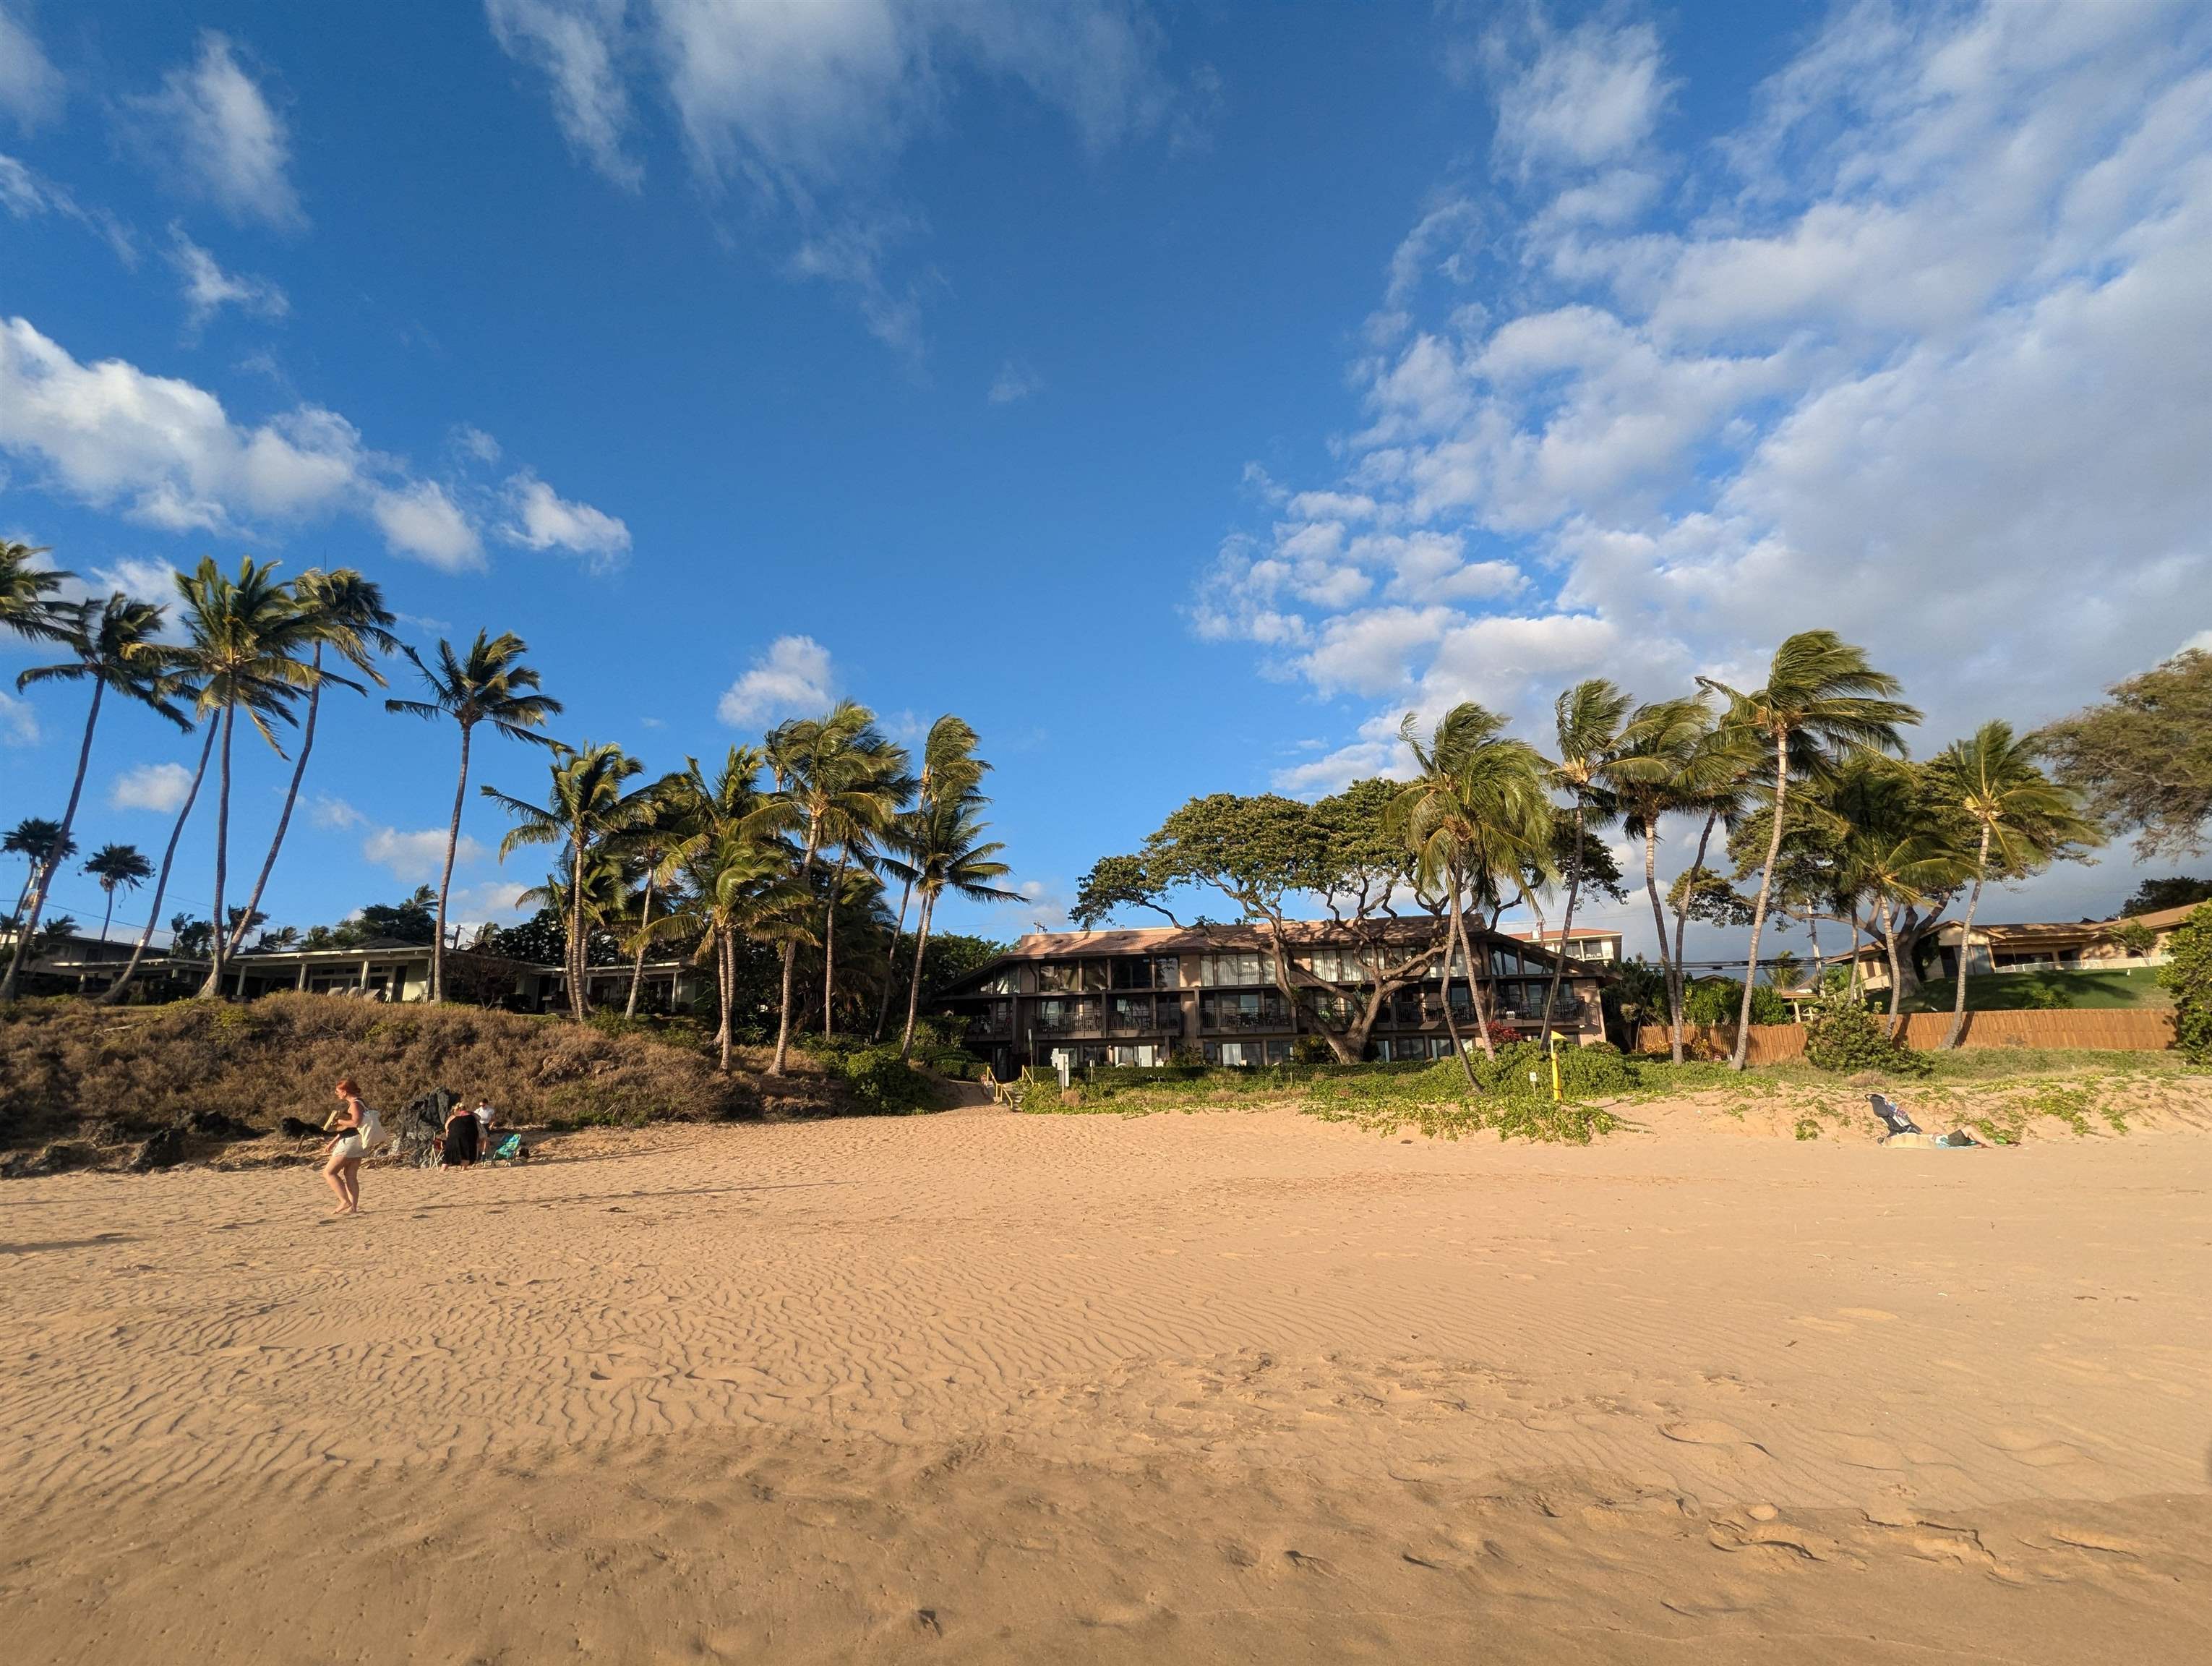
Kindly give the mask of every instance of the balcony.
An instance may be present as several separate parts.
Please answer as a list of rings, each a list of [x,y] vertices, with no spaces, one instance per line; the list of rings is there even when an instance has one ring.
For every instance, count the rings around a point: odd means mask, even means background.
[[[1291,1022],[1288,1010],[1279,1006],[1252,1011],[1232,1009],[1206,1009],[1201,1012],[1202,1027],[1209,1032],[1229,1034],[1283,1031],[1289,1028]]]

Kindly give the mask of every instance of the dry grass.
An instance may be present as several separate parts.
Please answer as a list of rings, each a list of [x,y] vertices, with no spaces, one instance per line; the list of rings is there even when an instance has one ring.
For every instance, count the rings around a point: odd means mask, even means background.
[[[555,1126],[826,1114],[846,1109],[842,1087],[800,1059],[788,1079],[766,1079],[751,1055],[726,1079],[688,1031],[659,1037],[469,1007],[398,1007],[289,993],[239,1006],[190,1000],[158,1007],[110,1009],[75,1000],[23,1002],[0,1012],[0,1149],[70,1140],[110,1147],[194,1119],[225,1118],[266,1132],[290,1116],[319,1123],[333,1106],[332,1085],[343,1074],[355,1077],[368,1101],[388,1112],[432,1087],[489,1096],[511,1122]]]

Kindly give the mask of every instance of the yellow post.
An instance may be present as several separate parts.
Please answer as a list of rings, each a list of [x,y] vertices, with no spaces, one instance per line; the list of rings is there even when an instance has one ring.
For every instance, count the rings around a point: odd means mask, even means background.
[[[1555,1034],[1551,1039],[1550,1055],[1552,1083],[1555,1104],[1562,1101],[1561,1077],[1559,1059],[1559,1051],[1561,1038]]]

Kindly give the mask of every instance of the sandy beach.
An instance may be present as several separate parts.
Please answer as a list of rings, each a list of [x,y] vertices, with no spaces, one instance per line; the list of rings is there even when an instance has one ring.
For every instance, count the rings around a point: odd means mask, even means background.
[[[1277,1110],[1134,1117],[978,1115],[573,1135],[520,1171],[368,1171],[362,1218],[325,1222],[325,1192],[305,1168],[55,1176],[1,1190],[0,1626],[11,1661],[1063,1660],[2206,1660],[2212,1650],[2212,1138],[2167,1128],[1958,1155],[1757,1137],[1680,1117],[1585,1148],[1384,1137]]]

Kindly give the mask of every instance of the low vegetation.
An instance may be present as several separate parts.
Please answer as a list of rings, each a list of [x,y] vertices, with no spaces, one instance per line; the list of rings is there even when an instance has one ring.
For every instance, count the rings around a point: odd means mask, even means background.
[[[92,1162],[169,1128],[190,1129],[200,1155],[224,1141],[269,1134],[291,1117],[319,1125],[331,1107],[331,1085],[342,1074],[356,1077],[369,1101],[388,1112],[433,1087],[489,1097],[512,1122],[545,1127],[817,1114],[877,1107],[888,1091],[878,1083],[811,1068],[772,1081],[751,1061],[725,1076],[696,1025],[610,1019],[585,1025],[458,1006],[395,1007],[312,995],[276,994],[242,1006],[189,1000],[156,1007],[105,1008],[76,1000],[20,1002],[0,1011],[0,1148],[19,1152],[70,1141]]]

